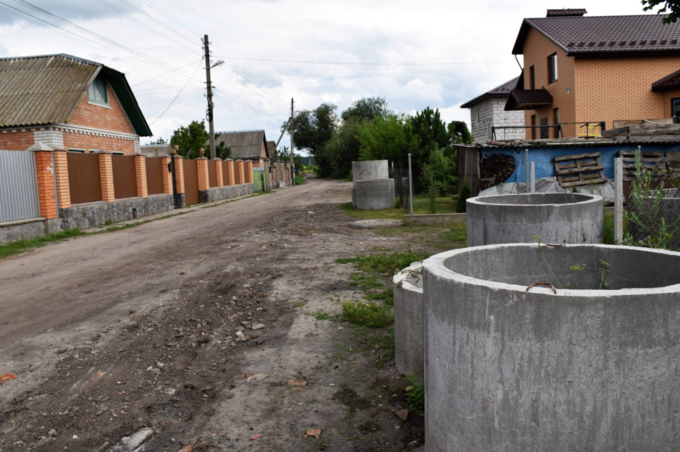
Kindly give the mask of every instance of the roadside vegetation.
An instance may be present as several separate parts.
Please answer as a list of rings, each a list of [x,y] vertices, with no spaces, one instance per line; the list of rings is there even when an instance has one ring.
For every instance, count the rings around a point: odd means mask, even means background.
[[[340,206],[351,217],[361,219],[403,219],[407,211],[402,207],[396,207],[388,209],[376,210],[359,210],[350,203],[345,203]],[[457,198],[449,196],[438,196],[436,199],[437,213],[456,213],[457,205]],[[431,199],[425,195],[414,195],[413,212],[415,215],[424,214],[428,214],[432,211],[430,209]]]
[[[63,241],[76,236],[87,235],[78,229],[72,229],[56,233],[43,237],[20,240],[3,245],[0,245],[0,258],[5,258],[14,255],[23,253],[32,249],[42,247],[49,243],[54,243]]]

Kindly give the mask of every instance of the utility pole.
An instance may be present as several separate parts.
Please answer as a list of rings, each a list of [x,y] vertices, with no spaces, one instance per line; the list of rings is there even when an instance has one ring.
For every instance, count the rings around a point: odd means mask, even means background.
[[[292,185],[295,185],[295,174],[294,151],[294,98],[291,98],[291,109],[290,126],[291,148],[290,158],[292,170]]]
[[[204,37],[205,63],[206,69],[207,96],[208,104],[207,114],[209,123],[209,130],[210,138],[209,136],[210,153],[211,159],[215,159],[216,157],[215,135],[214,128],[213,105],[213,100],[211,76],[211,67],[209,45],[209,39],[207,33]]]

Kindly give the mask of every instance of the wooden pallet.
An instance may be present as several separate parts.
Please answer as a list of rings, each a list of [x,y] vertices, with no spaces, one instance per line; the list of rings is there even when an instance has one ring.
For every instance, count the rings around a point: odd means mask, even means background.
[[[607,180],[604,174],[604,169],[601,160],[601,153],[592,153],[590,154],[581,154],[558,157],[553,159],[559,185],[563,188],[586,185],[603,183]]]
[[[652,172],[652,177],[663,177],[665,170],[665,160],[662,152],[641,152],[641,160],[644,167]],[[632,181],[635,177],[635,152],[631,151],[619,151],[619,157],[623,159],[624,181]]]

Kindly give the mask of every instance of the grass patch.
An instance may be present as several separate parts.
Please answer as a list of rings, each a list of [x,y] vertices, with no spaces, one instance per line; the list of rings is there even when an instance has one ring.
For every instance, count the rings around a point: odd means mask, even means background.
[[[350,203],[345,203],[340,206],[350,217],[361,219],[403,219],[406,212],[404,208],[397,207],[379,210],[373,210],[369,211],[363,210],[359,210]],[[456,208],[457,200],[449,196],[436,197],[436,203],[437,213],[456,213]],[[417,195],[414,199],[413,213],[416,215],[421,214],[430,214],[430,199],[425,195]]]
[[[409,251],[402,253],[384,254],[360,256],[353,258],[345,258],[337,259],[336,262],[340,264],[354,263],[357,269],[362,271],[370,275],[380,274],[390,276],[411,264],[413,262],[422,260],[430,256],[423,253],[416,253]]]
[[[326,312],[321,311],[317,311],[315,312],[305,312],[305,315],[312,316],[316,318],[316,320],[326,320],[330,321],[335,320],[335,316],[332,315]]]
[[[342,303],[342,320],[353,324],[375,328],[381,328],[393,324],[393,314],[390,306],[384,304],[379,305],[369,301],[347,301]]]
[[[13,242],[4,245],[0,245],[0,258],[4,258],[13,255],[22,253],[32,249],[38,248],[44,246],[49,243],[59,242],[74,237],[87,234],[77,229],[72,229],[63,231],[46,236],[32,239],[26,239]]]
[[[614,235],[615,230],[614,221],[614,212],[610,213],[605,213],[604,217],[603,228],[603,243],[612,245],[615,244]],[[624,216],[623,230],[625,236],[625,233],[628,229],[628,219]]]
[[[424,409],[424,384],[418,384],[416,377],[410,374],[407,378],[411,384],[406,392],[407,408],[410,411],[416,411],[422,413]]]
[[[411,226],[404,226],[396,228],[389,228],[377,230],[376,233],[381,236],[390,237],[405,235],[409,236],[407,243],[424,245],[439,250],[448,250],[466,246],[467,232],[467,227],[465,223],[446,226],[439,225]]]

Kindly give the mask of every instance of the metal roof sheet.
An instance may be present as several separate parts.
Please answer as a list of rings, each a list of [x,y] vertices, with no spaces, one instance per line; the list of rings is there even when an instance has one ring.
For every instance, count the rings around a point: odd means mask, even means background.
[[[481,95],[476,97],[460,106],[463,108],[471,108],[471,106],[487,98],[492,97],[503,97],[508,96],[517,84],[519,77],[513,79],[504,83]]]
[[[265,130],[254,130],[252,131],[218,132],[215,140],[217,144],[223,141],[226,146],[231,148],[231,158],[236,159],[259,159],[262,155],[262,147],[266,142]],[[265,152],[268,150],[265,145]]]
[[[680,146],[680,138],[674,140],[665,138],[660,139],[656,138],[646,138],[642,137],[633,139],[620,139],[594,138],[587,139],[583,138],[550,139],[544,140],[517,140],[502,142],[498,141],[494,141],[483,143],[476,143],[472,145],[455,145],[458,147],[462,147],[482,149],[516,149],[520,150],[536,148],[565,148],[588,147],[599,147],[629,145],[651,145],[651,144]]]

